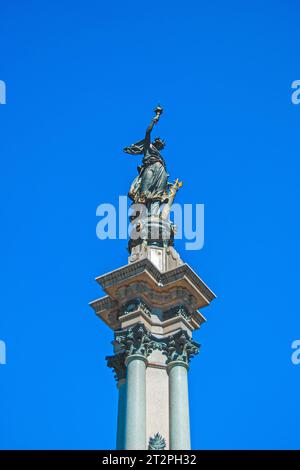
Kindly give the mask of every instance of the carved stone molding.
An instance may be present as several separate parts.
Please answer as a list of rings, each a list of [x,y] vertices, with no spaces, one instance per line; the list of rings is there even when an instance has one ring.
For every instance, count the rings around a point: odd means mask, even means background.
[[[164,320],[171,318],[175,316],[181,316],[187,320],[189,321],[190,320],[192,315],[191,314],[187,309],[187,308],[180,304],[180,305],[168,310],[164,312],[163,317]]]
[[[149,313],[159,309],[162,313],[182,305],[186,311],[182,310],[181,314],[177,316],[187,322],[187,327],[192,331],[198,328],[205,320],[199,309],[208,305],[215,296],[212,292],[187,264],[182,264],[170,270],[162,272],[148,259],[142,259],[97,278],[97,282],[102,286],[107,295],[90,303],[98,316],[114,331],[124,328],[123,317],[130,301],[139,298],[141,302],[138,310],[146,320],[151,318]],[[170,318],[165,321],[169,322]]]
[[[202,294],[203,298],[204,304],[208,305],[215,297],[215,295],[187,264],[183,264],[175,268],[163,273],[159,271],[149,259],[143,259],[133,263],[129,264],[125,266],[100,277],[96,278],[97,282],[101,285],[104,290],[107,290],[111,287],[117,284],[122,284],[122,282],[147,272],[158,286],[166,286],[171,283],[185,279],[189,279],[192,284],[194,285],[198,292]]]
[[[125,315],[133,312],[138,310],[142,312],[148,316],[151,317],[151,310],[149,307],[141,298],[138,297],[128,301],[122,309],[120,313],[120,315]]]
[[[191,294],[188,290],[181,286],[177,286],[171,287],[166,291],[162,292],[153,290],[153,289],[147,282],[143,281],[139,281],[124,285],[115,290],[114,294],[116,298],[120,301],[125,298],[132,298],[136,296],[139,296],[146,300],[144,301],[156,307],[166,305],[177,303],[179,298],[184,303],[192,308],[195,309],[197,305],[197,301],[194,295]]]
[[[112,343],[116,352],[115,356],[110,356],[107,358],[109,367],[114,367],[117,375],[117,369],[121,368],[121,364],[125,364],[126,359],[132,355],[140,355],[146,358],[156,349],[161,351],[167,357],[166,364],[175,361],[182,361],[189,365],[190,359],[199,353],[200,345],[191,338],[185,330],[181,330],[174,334],[163,339],[159,339],[152,335],[142,323],[138,323],[132,327],[124,330],[119,330],[115,332],[115,338]]]

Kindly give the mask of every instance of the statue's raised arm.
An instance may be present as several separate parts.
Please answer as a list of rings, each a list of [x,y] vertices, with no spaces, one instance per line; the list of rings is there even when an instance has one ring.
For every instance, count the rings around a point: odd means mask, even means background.
[[[161,138],[157,137],[151,142],[151,133],[154,126],[158,122],[163,111],[162,107],[158,106],[154,109],[155,115],[146,130],[145,138],[143,140],[124,148],[124,152],[134,155],[143,155],[142,165],[138,167],[138,175],[134,180],[131,186],[128,194],[133,203],[146,204],[148,213],[152,215],[158,215],[160,206],[165,202],[170,202],[170,207],[173,202],[176,192],[180,186],[178,180],[174,186],[168,183],[168,175],[165,162],[161,152],[165,146],[165,142]],[[164,215],[168,212],[165,210]],[[171,190],[172,186],[173,192]]]
[[[128,248],[131,253],[134,248],[138,250],[138,246],[143,242],[152,243],[159,246],[172,246],[175,232],[173,224],[170,219],[170,211],[178,190],[183,184],[177,179],[174,184],[169,183],[167,170],[165,161],[161,153],[165,146],[165,141],[159,137],[155,137],[151,142],[151,133],[155,124],[157,124],[163,111],[162,107],[158,106],[154,109],[155,115],[146,130],[145,137],[143,140],[124,148],[125,152],[132,155],[143,155],[142,163],[138,168],[138,174],[133,181],[130,187],[128,195],[133,203],[130,220],[139,234],[137,238],[131,237]],[[154,227],[154,239],[148,237]],[[163,232],[167,237],[162,236]],[[139,206],[134,208],[134,204]],[[141,210],[141,205],[143,205],[143,210]]]
[[[155,116],[152,120],[146,131],[145,137],[144,139],[124,148],[123,149],[124,152],[131,155],[140,155],[145,153],[145,150],[150,148],[150,140],[151,132],[154,126],[159,120],[160,116],[163,112],[163,108],[161,106],[157,106],[154,110],[155,114]],[[155,140],[159,140],[161,139],[157,139]]]
[[[156,114],[154,118],[153,118],[146,131],[145,138],[145,143],[146,145],[150,145],[150,140],[151,132],[155,124],[157,124],[159,120],[161,113],[162,115],[163,110],[164,109],[159,106],[157,106],[154,110],[154,111]]]

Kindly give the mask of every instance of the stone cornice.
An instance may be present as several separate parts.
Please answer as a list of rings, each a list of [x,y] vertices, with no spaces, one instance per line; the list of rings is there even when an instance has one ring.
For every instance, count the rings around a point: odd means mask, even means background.
[[[143,259],[134,263],[130,264],[104,275],[97,277],[96,280],[102,287],[105,290],[110,287],[123,281],[127,281],[146,271],[159,286],[165,286],[175,282],[185,277],[189,279],[207,300],[207,304],[211,302],[216,296],[201,279],[196,274],[190,267],[188,264],[184,264],[164,273],[162,273],[153,265],[149,259]]]
[[[174,309],[174,314],[170,316],[169,311],[164,312],[161,319],[154,315],[149,315],[149,312],[138,307],[136,310],[124,314],[124,311],[119,303],[112,301],[113,308],[107,308],[109,304],[107,296],[102,299],[98,299],[91,303],[90,304],[95,311],[96,315],[104,321],[108,326],[114,330],[118,330],[133,325],[138,322],[142,322],[147,328],[155,331],[158,336],[169,335],[171,330],[182,328],[192,331],[199,328],[206,320],[200,311],[193,311],[190,315],[190,319],[180,314],[180,309]]]
[[[134,323],[141,321],[148,327],[158,322],[160,329],[168,335],[172,332],[172,324],[175,331],[182,327],[192,331],[199,328],[205,319],[199,310],[208,305],[216,296],[186,263],[171,270],[162,272],[148,259],[143,259],[96,278],[97,282],[103,287],[107,295],[90,303],[96,313],[111,329],[116,330],[130,326]],[[182,314],[176,312],[181,305]],[[156,325],[154,325],[154,335],[158,330]]]
[[[91,307],[95,310],[96,315],[104,321],[108,326],[114,330],[124,328],[137,322],[143,322],[147,328],[154,329],[158,335],[168,335],[171,329],[185,328],[190,331],[200,328],[200,327],[206,320],[200,311],[193,310],[189,315],[182,315],[180,305],[182,305],[183,298],[181,298],[181,304],[178,306],[171,309],[171,313],[169,309],[168,309],[162,313],[162,317],[158,317],[154,315],[149,314],[149,310],[142,307],[138,304],[135,310],[124,313],[124,308],[121,303],[115,301],[108,296],[101,299],[98,299],[90,303]],[[125,312],[126,312],[126,304],[125,306]]]
[[[109,295],[102,297],[91,302],[88,304],[96,311],[98,311],[106,309],[112,309],[117,307],[118,306],[118,302],[110,297]]]

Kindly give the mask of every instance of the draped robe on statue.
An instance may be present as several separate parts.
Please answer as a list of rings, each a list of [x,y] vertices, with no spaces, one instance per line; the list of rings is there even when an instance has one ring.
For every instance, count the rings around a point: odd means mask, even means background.
[[[159,151],[150,141],[150,131],[147,131],[145,139],[124,148],[124,152],[133,155],[144,155],[142,162],[142,166],[138,167],[139,173],[131,185],[128,195],[135,203],[145,203],[157,201],[162,201],[166,192],[168,176],[164,160]]]

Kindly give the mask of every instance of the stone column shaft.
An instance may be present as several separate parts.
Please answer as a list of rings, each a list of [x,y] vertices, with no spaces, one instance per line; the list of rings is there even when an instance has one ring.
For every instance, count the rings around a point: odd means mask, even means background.
[[[144,356],[135,354],[127,358],[127,379],[126,402],[126,422],[125,445],[126,450],[146,450],[146,362],[147,362]]]
[[[188,395],[188,378],[187,374],[188,370],[188,365],[182,361],[175,361],[168,364],[169,381],[169,408],[170,430],[170,450],[188,450],[191,448],[190,439],[189,402]]]
[[[126,379],[121,379],[118,383],[118,391],[119,395],[118,400],[118,408],[117,429],[117,433],[116,450],[125,450],[125,437],[126,415]]]

